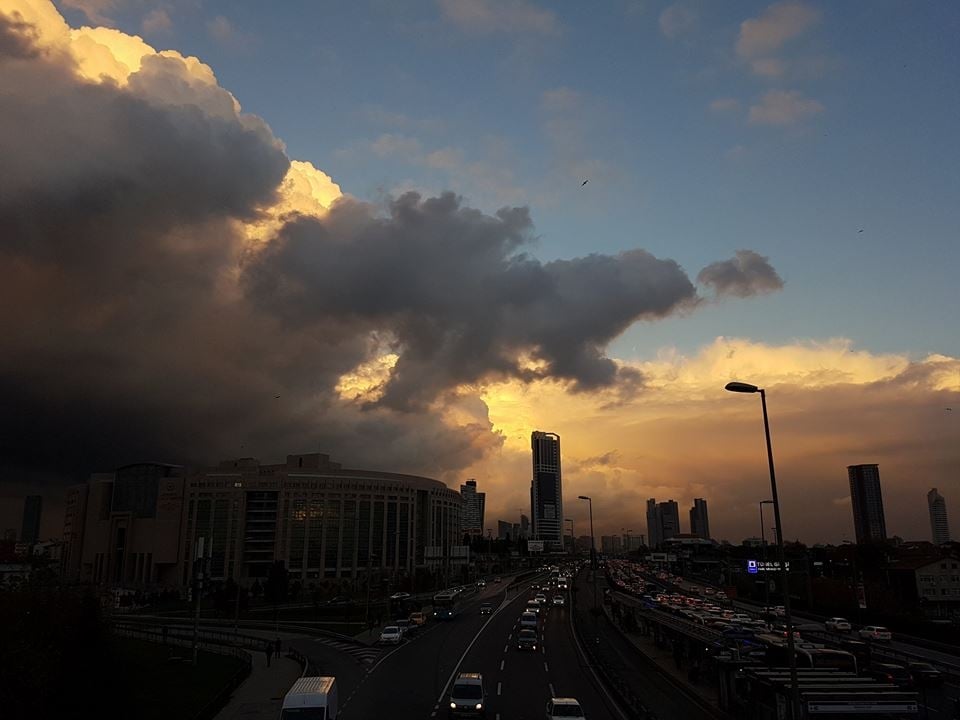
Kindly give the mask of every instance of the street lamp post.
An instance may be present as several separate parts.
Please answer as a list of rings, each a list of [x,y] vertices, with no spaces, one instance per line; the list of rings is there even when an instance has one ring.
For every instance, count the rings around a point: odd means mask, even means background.
[[[765,538],[765,525],[763,515],[763,506],[766,504],[773,504],[773,500],[764,500],[759,502],[761,532],[761,536],[762,556],[765,563],[768,560],[767,545]],[[768,608],[770,604],[769,586],[769,582],[764,579],[765,595],[766,600],[765,604]]]
[[[747,383],[739,382],[730,382],[724,387],[727,391],[741,393],[760,393],[771,488],[771,495],[774,513],[779,570],[784,599],[784,614],[787,627],[787,636],[788,656],[791,687],[790,717],[796,720],[800,718],[800,700],[795,649],[795,644],[789,588],[789,575],[786,566],[780,510],[766,401],[764,389]]]
[[[593,577],[594,602],[593,608],[595,614],[598,608],[597,595],[597,567],[595,543],[592,510],[592,499],[588,496],[581,495],[577,498],[588,501],[589,509],[591,544],[591,566]]]

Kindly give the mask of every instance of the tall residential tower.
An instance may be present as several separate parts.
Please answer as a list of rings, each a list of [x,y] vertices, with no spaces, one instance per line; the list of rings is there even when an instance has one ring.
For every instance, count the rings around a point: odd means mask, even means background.
[[[945,499],[939,492],[937,488],[932,488],[927,495],[928,504],[933,544],[940,545],[950,542],[950,536]]]
[[[704,539],[710,539],[710,534],[706,499],[696,498],[689,512],[690,522],[690,533]]]
[[[885,541],[887,538],[878,464],[861,464],[848,466],[848,476],[850,488],[856,540],[859,545]]]
[[[471,479],[459,487],[463,503],[462,526],[463,532],[473,535],[482,535],[484,531],[485,501],[485,493],[477,492],[477,480]]]
[[[532,514],[532,538],[544,541],[548,547],[563,549],[563,516],[560,441],[558,434],[539,431],[534,431],[531,438],[532,456],[531,506]]]

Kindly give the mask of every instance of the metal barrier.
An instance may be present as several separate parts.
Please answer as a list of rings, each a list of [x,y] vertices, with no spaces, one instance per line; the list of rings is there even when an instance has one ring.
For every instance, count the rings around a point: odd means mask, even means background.
[[[252,668],[252,658],[247,650],[235,646],[218,644],[209,640],[198,640],[198,646],[209,651],[238,658],[242,663],[237,670],[221,688],[198,712],[193,715],[192,720],[211,720],[229,700],[232,694],[249,676]],[[114,622],[110,630],[116,635],[167,645],[192,647],[192,632],[172,632],[168,629],[159,627],[153,628],[131,623],[127,624]]]

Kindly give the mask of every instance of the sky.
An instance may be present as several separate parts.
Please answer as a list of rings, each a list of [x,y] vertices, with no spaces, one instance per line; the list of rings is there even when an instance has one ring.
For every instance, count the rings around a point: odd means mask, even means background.
[[[487,526],[517,518],[529,505],[530,431],[560,433],[567,518],[586,529],[581,493],[593,496],[598,533],[645,533],[645,498],[678,500],[684,531],[693,497],[707,498],[713,536],[736,541],[759,534],[757,503],[770,495],[759,400],[722,391],[727,380],[745,380],[767,389],[786,537],[835,543],[853,536],[846,465],[879,463],[890,535],[929,539],[926,491],[938,486],[956,526],[960,519],[960,340],[952,317],[958,306],[960,196],[960,8],[952,3],[852,2],[535,2],[531,0],[456,0],[258,3],[199,0],[0,0],[0,313],[5,341],[0,346],[0,527],[18,527],[23,494],[43,494],[45,535],[61,533],[63,488],[90,473],[145,459],[200,465],[243,455],[273,463],[294,452],[322,451],[348,466],[429,475],[455,486],[472,477],[487,494]]]

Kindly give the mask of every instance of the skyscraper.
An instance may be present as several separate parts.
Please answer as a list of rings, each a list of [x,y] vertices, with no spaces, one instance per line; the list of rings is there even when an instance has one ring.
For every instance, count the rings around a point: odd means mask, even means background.
[[[563,549],[562,536],[563,517],[560,442],[559,435],[553,433],[534,431],[531,438],[532,456],[531,506],[532,514],[532,538],[544,541],[557,549]]]
[[[498,520],[498,526],[497,535],[498,539],[503,540],[509,539],[513,540],[517,539],[512,537],[513,524],[507,521]]]
[[[651,548],[656,548],[666,540],[671,538],[680,533],[679,516],[679,507],[676,501],[670,500],[657,503],[656,499],[650,498],[647,502],[647,512],[648,540]]]
[[[690,533],[702,538],[709,539],[710,534],[706,499],[696,498],[689,512],[690,522]]]
[[[647,540],[651,548],[656,548],[662,543],[662,536],[659,519],[657,512],[657,504],[655,498],[648,498],[647,503],[646,517],[647,521]]]
[[[847,466],[851,496],[856,540],[859,545],[875,542],[882,542],[887,539],[878,465],[873,463]]]
[[[476,480],[471,479],[459,487],[463,503],[462,526],[463,532],[475,535],[483,535],[485,508],[485,493],[478,493]]]
[[[526,539],[530,534],[530,520],[528,516],[521,514],[520,519],[520,533],[519,537]]]
[[[25,497],[20,540],[25,543],[36,544],[39,540],[42,509],[42,496],[36,495],[30,495]]]
[[[937,488],[932,488],[927,495],[928,505],[933,543],[939,545],[950,542],[950,535],[946,507],[945,498],[939,493]]]

